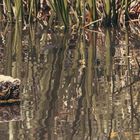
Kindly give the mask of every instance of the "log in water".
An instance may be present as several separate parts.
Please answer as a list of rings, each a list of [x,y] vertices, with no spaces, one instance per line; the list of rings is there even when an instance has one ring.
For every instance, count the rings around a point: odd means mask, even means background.
[[[19,101],[20,86],[21,82],[20,79],[14,78],[10,76],[0,75],[0,103],[7,102],[9,103],[10,100],[10,102]]]

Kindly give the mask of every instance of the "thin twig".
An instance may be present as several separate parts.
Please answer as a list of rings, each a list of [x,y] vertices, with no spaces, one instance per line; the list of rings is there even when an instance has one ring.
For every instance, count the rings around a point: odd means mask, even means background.
[[[93,30],[89,29],[84,29],[88,31],[97,33],[102,35],[105,36],[105,34],[104,33],[91,29]]]
[[[91,25],[100,21],[102,21],[102,18],[99,19],[94,21],[89,23],[90,24],[86,24],[83,28],[85,28]]]

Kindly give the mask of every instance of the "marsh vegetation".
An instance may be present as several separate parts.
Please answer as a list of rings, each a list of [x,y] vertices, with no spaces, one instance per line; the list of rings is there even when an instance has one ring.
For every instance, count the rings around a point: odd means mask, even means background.
[[[14,140],[18,139],[23,140],[97,140],[139,140],[140,136],[140,54],[140,35],[139,12],[139,1],[117,0],[63,0],[29,0],[3,0],[0,4],[0,20],[0,74],[15,77],[21,80],[21,105],[0,106],[0,138],[6,140]]]
[[[41,24],[50,26],[58,24],[60,26],[65,26],[65,28],[70,28],[74,25],[78,27],[80,26],[84,27],[95,26],[114,26],[122,24],[125,25],[134,20],[135,22],[138,21],[140,10],[140,2],[137,0],[83,0],[33,0],[27,1],[29,0],[2,0],[0,3],[0,20],[5,20],[11,22],[16,21],[21,22],[25,24],[32,23],[36,21],[40,21]]]

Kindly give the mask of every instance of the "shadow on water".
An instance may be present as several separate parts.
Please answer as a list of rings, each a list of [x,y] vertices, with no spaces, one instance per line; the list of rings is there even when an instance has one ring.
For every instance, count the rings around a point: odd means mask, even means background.
[[[22,113],[21,119],[13,121],[6,121],[2,120],[0,124],[0,136],[4,137],[4,140],[14,140],[18,139],[23,140],[101,140],[139,140],[140,134],[140,90],[139,86],[140,82],[140,78],[139,74],[140,70],[140,53],[139,49],[140,45],[140,37],[129,30],[122,31],[114,29],[104,29],[102,33],[98,32],[91,32],[84,30],[79,33],[69,31],[69,33],[65,34],[60,31],[47,30],[43,30],[39,27],[33,26],[28,27],[26,30],[22,30],[20,22],[14,26],[10,25],[4,26],[1,22],[0,53],[0,73],[20,78],[22,82],[22,92],[21,96],[22,100],[20,110]],[[14,113],[11,106],[9,106],[10,114]]]

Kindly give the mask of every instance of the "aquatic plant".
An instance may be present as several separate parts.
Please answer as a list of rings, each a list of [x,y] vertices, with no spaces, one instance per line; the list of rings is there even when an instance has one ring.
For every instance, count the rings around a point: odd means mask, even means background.
[[[59,17],[59,14],[62,19],[64,23],[64,24],[66,28],[69,24],[69,17],[68,13],[69,15],[68,1],[66,0],[61,0],[57,1],[59,0],[54,0],[54,4],[56,12],[58,15]]]
[[[47,25],[49,25],[45,23],[51,23],[51,24],[55,23],[53,21],[61,26],[64,25],[66,28],[71,27],[76,24],[76,25],[80,25],[85,27],[96,26],[98,22],[100,27],[100,25],[107,26],[118,25],[118,23],[123,25],[132,18],[138,19],[139,14],[140,12],[139,7],[140,3],[139,1],[131,0],[133,1],[125,0],[70,0],[72,1],[66,0],[30,0],[32,1],[24,0],[4,0],[0,2],[0,19],[12,22],[13,21],[21,21],[26,24],[26,23],[30,22],[31,23],[37,21],[41,21]]]

